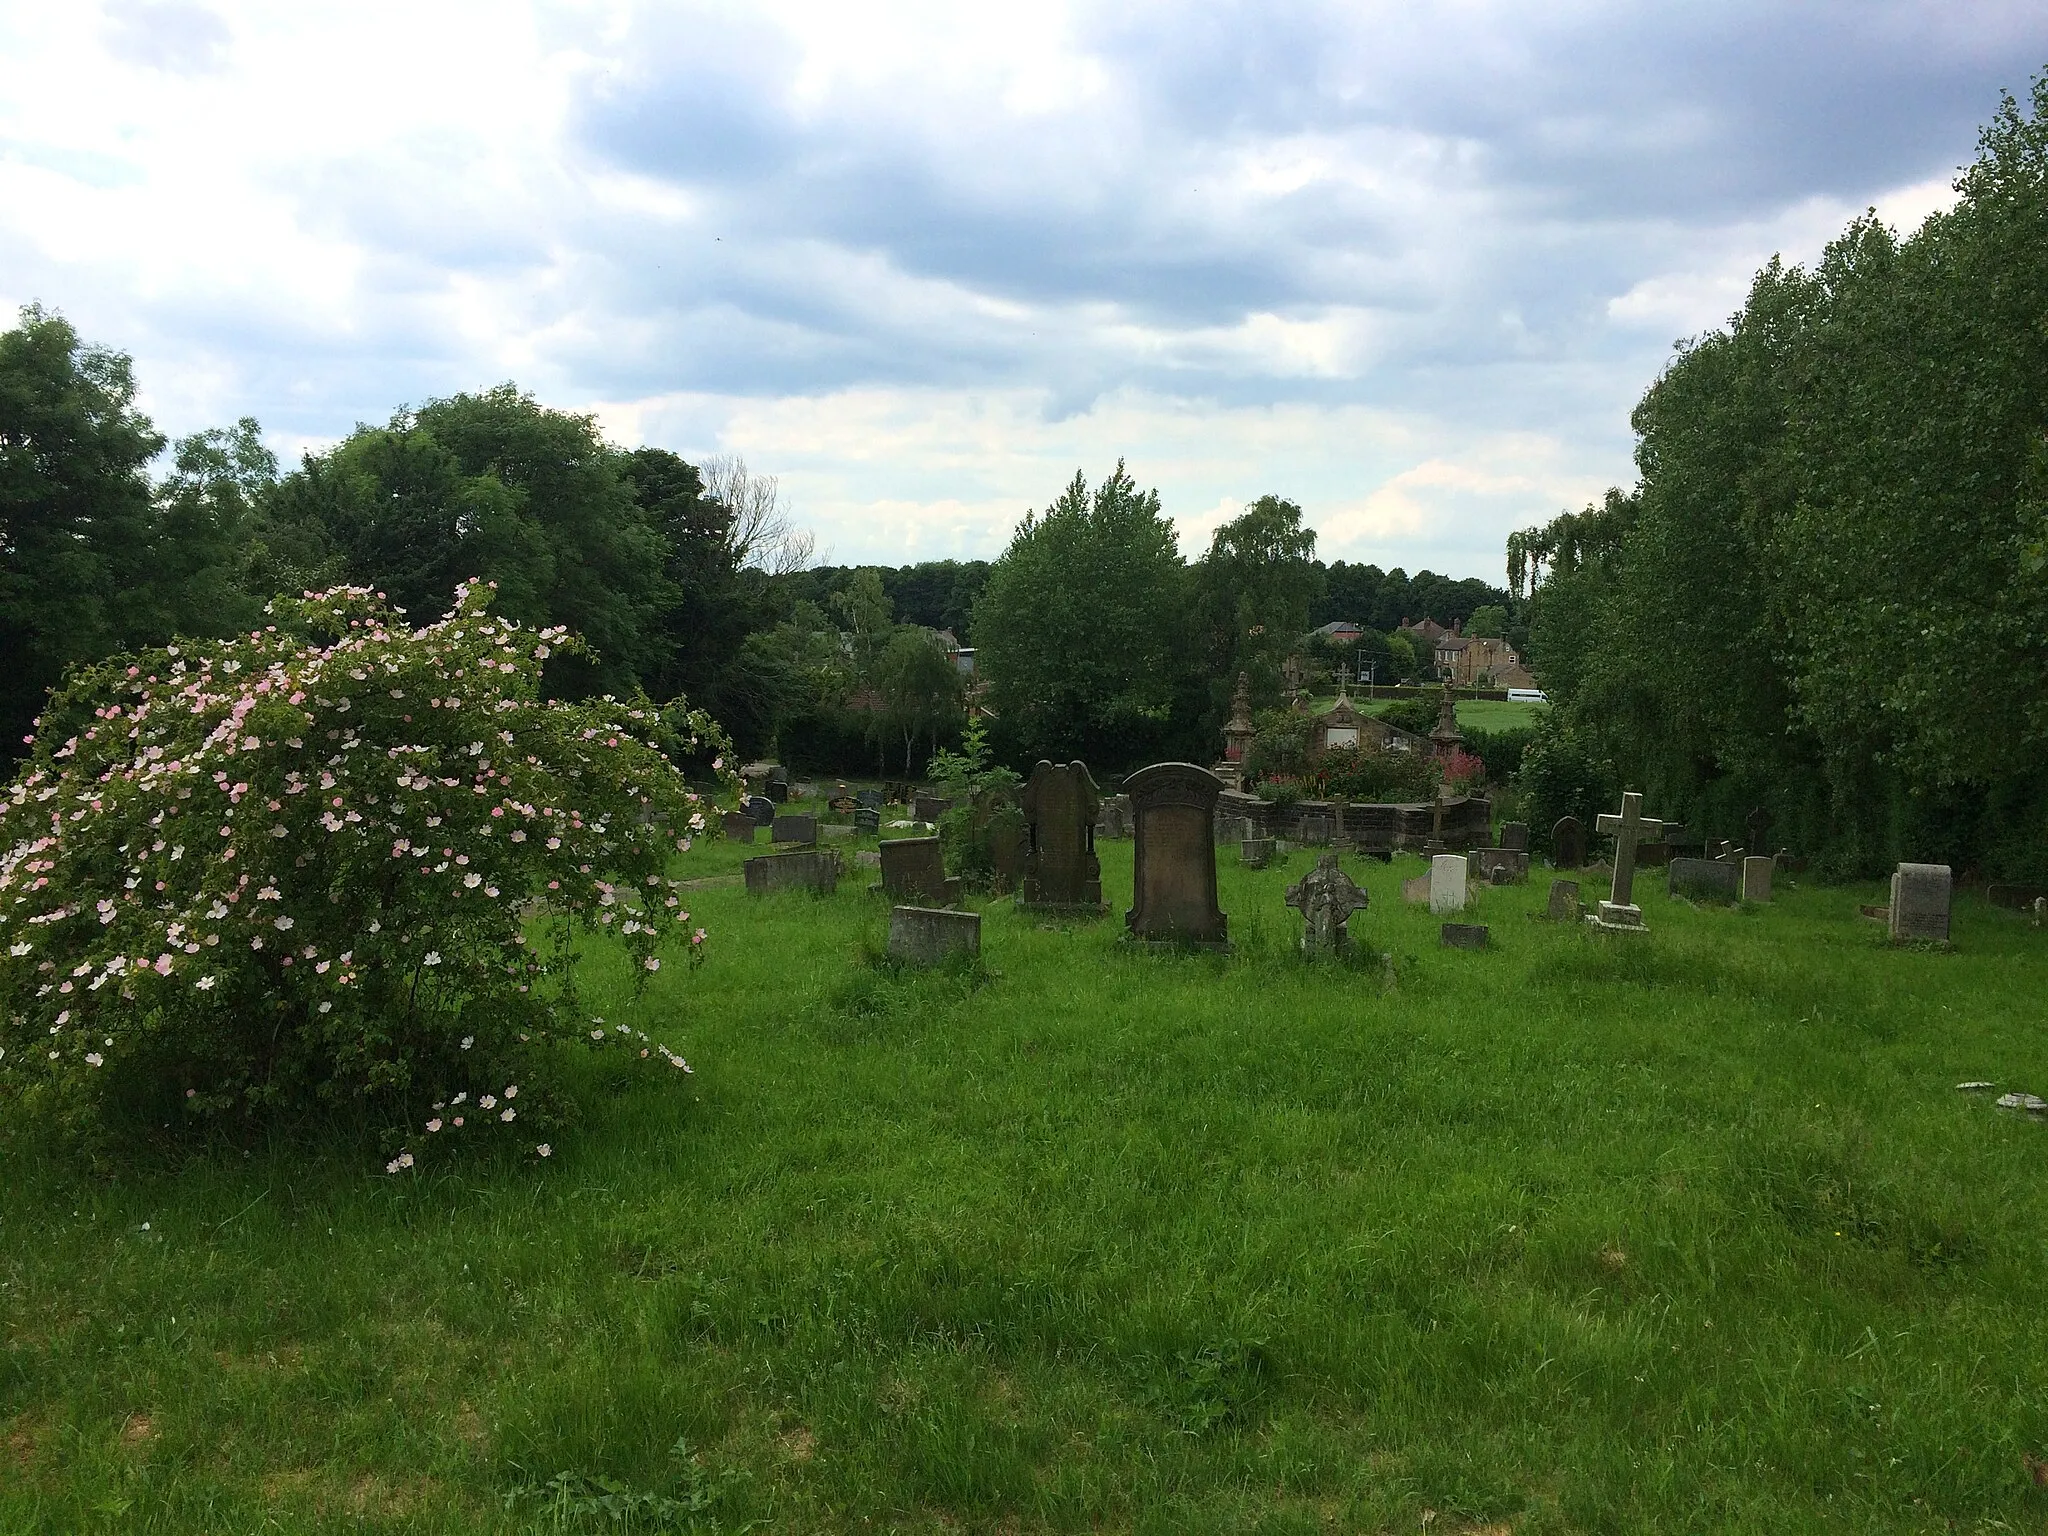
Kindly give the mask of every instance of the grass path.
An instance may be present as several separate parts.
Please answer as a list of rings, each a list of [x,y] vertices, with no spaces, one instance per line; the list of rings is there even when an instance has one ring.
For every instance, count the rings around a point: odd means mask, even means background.
[[[1572,1531],[2042,1530],[2048,1507],[2023,1458],[2048,1452],[2048,1130],[1953,1089],[1971,1077],[2048,1093],[2048,935],[1966,898],[1954,954],[1890,951],[1854,910],[1874,889],[1787,889],[1771,909],[1697,910],[1642,882],[1650,935],[1622,941],[1538,921],[1545,884],[1480,892],[1491,952],[1441,951],[1429,915],[1398,900],[1420,860],[1348,864],[1374,898],[1355,923],[1394,967],[1304,965],[1280,894],[1308,861],[1254,874],[1222,853],[1234,957],[1131,954],[1118,946],[1130,850],[1104,847],[1110,920],[1058,928],[988,905],[985,975],[901,975],[869,963],[886,918],[857,870],[830,901],[703,888],[691,902],[714,938],[707,964],[628,1007],[622,971],[595,959],[602,1013],[660,1028],[700,1069],[680,1089],[618,1088],[589,1070],[590,1119],[545,1166],[474,1166],[396,1181],[356,1155],[226,1157],[90,1180],[0,1141],[0,1531],[535,1531],[539,1530],[1014,1531]],[[689,856],[693,877],[729,872],[741,850],[714,845]]]

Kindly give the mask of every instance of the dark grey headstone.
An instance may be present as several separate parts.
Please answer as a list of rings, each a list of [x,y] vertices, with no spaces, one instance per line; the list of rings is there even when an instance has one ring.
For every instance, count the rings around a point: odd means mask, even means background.
[[[818,839],[816,817],[809,815],[777,815],[772,822],[771,841],[777,843],[814,844]]]
[[[855,798],[857,806],[864,809],[879,810],[885,802],[885,798],[881,790],[873,788],[864,788],[856,792]]]
[[[1516,822],[1506,822],[1500,827],[1499,844],[1500,849],[1526,853],[1529,846],[1529,829],[1526,823]]]
[[[1446,923],[1441,926],[1440,947],[1474,950],[1483,950],[1489,946],[1490,933],[1487,925]]]
[[[746,888],[749,894],[763,894],[776,891],[796,889],[835,893],[840,867],[836,851],[807,851],[758,856],[744,862]]]
[[[1126,921],[1130,936],[1144,941],[1170,941],[1219,946],[1227,943],[1228,921],[1218,903],[1213,819],[1216,802],[1225,785],[1216,775],[1192,763],[1161,763],[1142,769],[1126,781],[1135,819],[1134,896]]]
[[[723,833],[728,840],[752,844],[757,825],[752,817],[742,812],[726,812],[723,816]]]
[[[1888,933],[1895,942],[1931,941],[1945,943],[1949,941],[1953,882],[1950,865],[1901,863],[1892,878]]]
[[[1586,842],[1583,827],[1577,817],[1567,816],[1556,821],[1552,833],[1552,861],[1555,867],[1562,869],[1578,869],[1585,864]]]
[[[854,811],[853,824],[858,835],[871,837],[879,834],[881,822],[881,813],[878,808],[863,806]]]
[[[766,797],[774,804],[781,804],[788,800],[790,793],[788,782],[771,779],[764,785]]]
[[[1240,844],[1240,866],[1250,869],[1265,869],[1271,861],[1274,849],[1274,839],[1246,837]]]
[[[891,910],[887,951],[890,958],[909,966],[935,966],[958,954],[979,955],[981,937],[981,914],[895,905]]]
[[[765,827],[771,825],[775,817],[774,803],[764,796],[756,795],[749,797],[745,804],[744,809],[757,826]]]
[[[1576,924],[1581,914],[1581,906],[1578,881],[1556,880],[1551,884],[1547,915],[1552,920]]]
[[[1525,883],[1529,868],[1529,854],[1503,848],[1475,848],[1470,855],[1473,871],[1476,877],[1494,885]]]
[[[1100,863],[1094,851],[1095,828],[1102,802],[1086,766],[1078,762],[1057,765],[1040,760],[1019,798],[1026,826],[1019,901],[1025,907],[1098,912],[1103,911]]]
[[[882,891],[892,898],[921,905],[944,906],[957,900],[961,881],[945,876],[942,839],[933,837],[889,839],[881,844]]]
[[[912,805],[912,819],[934,824],[952,805],[951,800],[937,795],[920,793],[915,796]]]
[[[1760,806],[1750,812],[1745,821],[1746,847],[1749,854],[1753,856],[1766,854],[1768,850],[1768,840],[1773,819],[1769,812]]]
[[[1732,901],[1739,899],[1741,868],[1739,864],[1724,861],[1679,857],[1669,861],[1668,892],[1674,898],[1683,897],[1695,900]]]

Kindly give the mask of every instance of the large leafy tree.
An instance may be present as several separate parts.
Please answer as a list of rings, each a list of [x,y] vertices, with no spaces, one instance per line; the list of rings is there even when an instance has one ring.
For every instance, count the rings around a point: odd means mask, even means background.
[[[1268,494],[1219,527],[1194,575],[1200,598],[1212,718],[1227,708],[1237,674],[1248,671],[1261,695],[1269,698],[1278,691],[1280,664],[1308,628],[1310,612],[1324,585],[1324,574],[1314,559],[1316,533],[1305,527],[1300,506]]]
[[[1104,765],[1134,761],[1171,739],[1175,706],[1183,692],[1187,576],[1172,523],[1162,514],[1157,490],[1140,490],[1121,462],[1091,493],[1080,471],[1055,501],[1021,521],[976,605],[973,631],[990,701],[1007,736],[1027,754],[1091,758]]]

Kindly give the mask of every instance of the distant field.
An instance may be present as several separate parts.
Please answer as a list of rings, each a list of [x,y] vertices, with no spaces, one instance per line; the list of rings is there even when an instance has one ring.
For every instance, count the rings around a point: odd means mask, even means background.
[[[1550,705],[1546,704],[1487,700],[1465,700],[1457,704],[1457,717],[1461,727],[1492,731],[1532,727]],[[1362,714],[1379,715],[1392,706],[1393,699],[1369,700],[1357,699],[1353,702]],[[1334,706],[1335,694],[1310,701],[1312,710],[1319,712]]]

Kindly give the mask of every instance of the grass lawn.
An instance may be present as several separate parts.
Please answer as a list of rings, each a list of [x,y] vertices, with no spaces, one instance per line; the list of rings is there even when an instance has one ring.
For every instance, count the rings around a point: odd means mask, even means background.
[[[2041,1531],[2048,1508],[2024,1458],[2048,1452],[2048,1129],[1953,1088],[1965,1078],[2048,1092],[2048,935],[1971,897],[1958,903],[1956,952],[1890,951],[1854,908],[1875,890],[1786,888],[1770,909],[1697,910],[1639,883],[1651,933],[1628,940],[1537,922],[1546,883],[1480,893],[1492,951],[1449,952],[1395,883],[1422,863],[1355,864],[1374,901],[1353,923],[1394,965],[1305,965],[1281,893],[1309,859],[1255,874],[1222,853],[1233,957],[1127,953],[1116,942],[1130,888],[1130,844],[1103,848],[1110,919],[1058,928],[988,905],[985,974],[895,974],[870,962],[886,922],[861,870],[830,900],[693,891],[712,953],[629,1008],[621,964],[590,959],[599,1013],[656,1027],[699,1068],[687,1084],[620,1088],[587,1064],[590,1116],[550,1160],[386,1177],[363,1151],[236,1153],[88,1178],[0,1132],[0,1531],[881,1531]],[[735,850],[709,844],[686,858],[690,874],[730,870]]]

